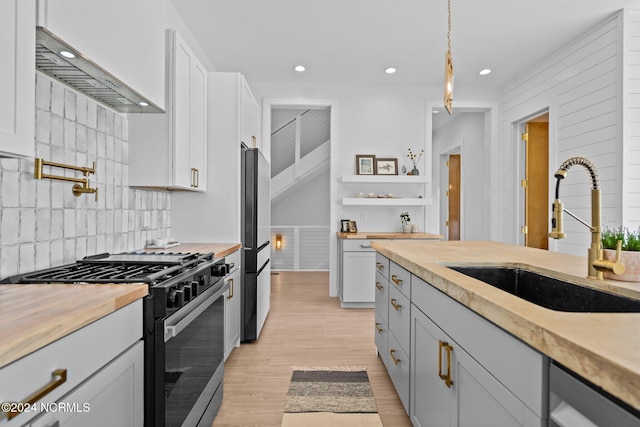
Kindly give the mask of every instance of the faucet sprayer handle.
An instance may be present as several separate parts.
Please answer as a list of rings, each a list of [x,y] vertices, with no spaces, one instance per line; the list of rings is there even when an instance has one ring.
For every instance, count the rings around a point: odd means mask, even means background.
[[[561,239],[566,237],[566,235],[563,231],[563,218],[562,214],[564,210],[562,203],[558,198],[552,205],[552,221],[551,219],[552,230],[549,234],[549,237],[556,239]]]
[[[599,271],[608,271],[618,275],[625,273],[625,266],[621,262],[622,241],[618,239],[617,243],[615,260],[613,261],[601,259],[594,261],[593,266]]]

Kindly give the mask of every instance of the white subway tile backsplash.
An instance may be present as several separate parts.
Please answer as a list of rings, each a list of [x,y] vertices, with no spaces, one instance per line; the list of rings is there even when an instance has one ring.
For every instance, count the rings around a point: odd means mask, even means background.
[[[69,89],[65,88],[64,93],[64,116],[65,118],[74,122],[76,121],[76,93]]]
[[[65,86],[56,82],[51,82],[51,112],[62,118],[64,115],[64,94]],[[39,81],[36,83],[40,83]]]
[[[36,72],[36,108],[43,111],[50,111],[51,107],[51,81],[46,77],[42,74]]]
[[[35,209],[31,208],[20,208],[19,238],[19,243],[26,243],[35,242],[36,238],[35,227],[36,229],[36,222]]]
[[[51,217],[52,211],[49,209],[36,209],[36,233],[35,240],[38,242],[48,242],[51,238]]]
[[[35,247],[35,269],[38,270],[48,268],[50,265],[50,243],[48,240],[41,242],[36,242]]]
[[[128,122],[126,116],[115,113],[90,99],[37,72],[36,76],[35,123],[36,156],[51,161],[89,167],[95,159],[97,167],[96,175],[89,175],[90,185],[99,188],[98,203],[91,194],[75,197],[72,193],[73,183],[46,179],[36,180],[33,176],[33,160],[0,159],[0,278],[71,262],[84,256],[104,252],[118,252],[142,248],[154,237],[170,235],[170,193],[128,188]],[[85,178],[80,172],[45,166],[45,173],[70,177]]]
[[[35,268],[35,243],[32,242],[19,245],[19,271],[33,271]]]
[[[47,111],[43,110],[36,110],[36,141],[48,144],[50,143],[51,127],[51,113]]]
[[[9,245],[16,245],[19,241],[19,228],[20,212],[19,208],[8,207],[3,209],[0,219],[1,223],[0,228],[0,245],[4,246]]]
[[[64,146],[64,119],[59,115],[52,113],[49,120],[51,132],[50,137],[50,144],[57,146]]]

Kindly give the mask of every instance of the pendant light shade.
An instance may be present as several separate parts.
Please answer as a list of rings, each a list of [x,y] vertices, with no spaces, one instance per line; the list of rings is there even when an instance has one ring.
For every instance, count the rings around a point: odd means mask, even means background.
[[[453,64],[451,50],[451,0],[448,0],[448,35],[447,33],[448,47],[445,59],[445,68],[444,91],[444,106],[448,113],[452,115],[453,87],[453,82],[454,78],[453,71]]]

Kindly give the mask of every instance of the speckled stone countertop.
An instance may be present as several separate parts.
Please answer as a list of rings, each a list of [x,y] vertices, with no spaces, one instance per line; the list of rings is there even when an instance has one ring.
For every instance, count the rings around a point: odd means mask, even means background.
[[[593,383],[640,411],[640,313],[575,313],[550,310],[531,303],[446,267],[446,265],[482,264],[526,266],[535,271],[560,279],[640,300],[640,283],[587,279],[587,258],[494,242],[478,241],[441,242],[402,240],[374,240],[371,247],[472,310]]]

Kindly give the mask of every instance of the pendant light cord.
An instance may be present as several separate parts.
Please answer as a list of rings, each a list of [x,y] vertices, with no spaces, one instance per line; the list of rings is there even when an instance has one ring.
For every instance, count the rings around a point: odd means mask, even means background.
[[[448,53],[451,54],[451,0],[448,0],[448,32],[447,36],[448,40]]]

